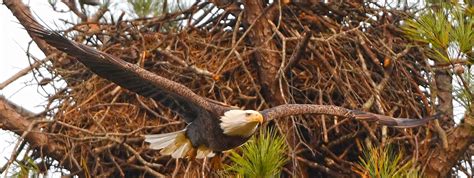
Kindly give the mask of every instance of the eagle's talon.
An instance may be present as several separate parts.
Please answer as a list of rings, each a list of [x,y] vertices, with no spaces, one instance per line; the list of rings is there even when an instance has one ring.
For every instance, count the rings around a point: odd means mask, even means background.
[[[222,163],[222,153],[216,153],[216,155],[215,156],[211,158],[210,163],[210,168],[213,170],[221,170],[225,167],[224,166]]]
[[[197,153],[197,149],[195,148],[193,148],[188,151],[187,156],[188,156],[190,161],[194,161],[196,158]]]

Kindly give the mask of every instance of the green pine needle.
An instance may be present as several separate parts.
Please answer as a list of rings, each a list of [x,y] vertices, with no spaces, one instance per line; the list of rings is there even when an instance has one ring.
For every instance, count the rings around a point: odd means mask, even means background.
[[[254,136],[251,140],[241,147],[241,155],[234,151],[229,152],[231,153],[230,159],[234,162],[228,169],[228,171],[235,172],[238,177],[277,177],[280,173],[282,168],[285,164],[287,160],[286,156],[287,148],[285,139],[281,136],[274,130],[268,130],[265,132],[260,132],[259,136]]]
[[[411,178],[417,178],[422,176],[419,173],[419,169],[413,165],[413,160],[410,160],[404,163],[401,158],[404,158],[403,152],[397,152],[389,146],[383,147],[371,147],[366,149],[363,154],[363,157],[359,157],[360,163],[353,169],[363,177],[373,177],[396,178],[400,178],[404,177]]]

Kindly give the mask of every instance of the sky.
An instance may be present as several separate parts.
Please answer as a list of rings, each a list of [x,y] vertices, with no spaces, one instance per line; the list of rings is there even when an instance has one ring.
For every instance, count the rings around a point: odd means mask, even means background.
[[[31,39],[27,33],[12,14],[10,10],[4,5],[0,5],[0,23],[2,26],[0,29],[0,82],[3,82],[20,70],[29,66],[29,62],[25,52]],[[39,88],[35,86],[36,81],[32,80],[32,73],[30,73],[17,80],[2,90],[0,90],[0,94],[19,105],[24,107],[31,111],[36,113],[42,111],[43,107],[39,106],[45,101],[45,97],[39,94]],[[0,165],[3,166],[11,156],[12,151],[17,139],[16,135],[12,134],[11,132],[0,130]],[[47,1],[31,1],[30,6],[34,7],[34,11],[38,16],[45,17],[59,17],[59,14],[53,12],[47,3]],[[44,59],[44,55],[33,42],[29,52],[39,59]]]
[[[2,26],[0,30],[0,82],[4,81],[15,74],[20,70],[25,68],[30,65],[29,61],[26,55],[26,51],[28,48],[28,43],[31,42],[31,38],[5,5],[0,4],[0,23]],[[31,72],[1,90],[0,94],[19,105],[31,111],[36,113],[40,112],[44,109],[41,105],[45,103],[46,99],[46,94],[42,89],[38,87],[35,80],[33,80],[33,75]],[[72,19],[66,14],[61,14],[53,11],[51,7],[46,0],[33,0],[28,2],[36,17],[41,17],[43,22],[49,26],[54,27],[62,22],[52,22],[60,18]],[[0,166],[4,165],[10,157],[14,146],[16,144],[17,136],[7,131],[0,130]],[[46,56],[37,48],[36,44],[32,43],[29,52],[38,59],[42,59]],[[59,8],[63,7],[61,3],[57,3]],[[124,6],[124,4],[116,5],[117,6]]]
[[[0,23],[2,26],[0,30],[0,83],[8,79],[22,69],[27,68],[30,64],[26,52],[31,39],[27,33],[12,14],[10,10],[4,5],[2,0],[0,0]],[[0,90],[0,94],[16,104],[36,113],[43,111],[42,105],[45,104],[47,94],[43,89],[38,87],[36,82],[33,78],[32,71],[9,85],[5,88]],[[54,28],[60,28],[63,23],[57,19],[73,19],[73,15],[69,13],[60,13],[53,11],[47,0],[31,0],[27,1],[23,0],[23,2],[28,4],[31,8],[35,17],[41,18],[42,23]],[[0,129],[0,166],[3,166],[10,158],[18,137],[14,134]],[[125,18],[129,17],[129,7],[125,0],[113,0],[110,7],[117,17],[123,11],[127,12]],[[44,59],[45,55],[39,49],[34,42],[32,43],[28,52],[38,59]],[[58,9],[68,9],[61,3],[57,3]],[[92,6],[87,9],[94,9]]]

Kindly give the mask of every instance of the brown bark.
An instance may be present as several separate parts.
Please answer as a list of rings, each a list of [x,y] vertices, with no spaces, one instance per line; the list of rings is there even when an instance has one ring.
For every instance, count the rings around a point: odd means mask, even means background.
[[[271,51],[277,51],[276,45],[272,39],[273,33],[269,20],[272,20],[272,10],[264,10],[265,3],[264,1],[244,0],[245,12],[245,20],[249,25],[255,23],[249,34],[248,40],[257,50],[253,54],[253,62],[255,62],[258,73],[258,80],[260,84],[263,95],[269,105],[278,105],[284,103],[284,99],[280,90],[276,78],[281,63],[280,58],[278,53]],[[266,8],[272,8],[271,6]]]
[[[427,177],[447,177],[451,170],[451,168],[455,166],[464,154],[474,142],[474,119],[471,115],[465,117],[464,123],[455,128],[452,132],[448,134],[448,141],[449,145],[448,149],[445,149],[440,145],[435,149],[430,157],[427,161],[427,166],[424,175]]]
[[[47,135],[42,133],[39,129],[33,128],[30,132],[25,135],[24,139],[30,144],[31,148],[37,149],[41,153],[56,160],[62,164],[65,168],[73,172],[80,170],[80,168],[74,166],[68,156],[66,156],[66,149],[64,145],[59,145],[51,140]],[[24,113],[18,113],[16,107],[8,102],[8,101],[0,97],[0,129],[12,131],[18,135],[23,135],[25,131],[27,131],[31,124],[34,124],[34,121],[30,120],[26,117],[22,115]]]
[[[50,157],[56,160],[66,169],[74,173],[81,171],[81,169],[78,165],[73,163],[73,161],[67,154],[65,145],[60,145],[52,141],[46,134],[42,134],[40,130],[33,127],[30,131],[32,133],[27,133],[24,138],[31,146],[31,148],[38,150],[42,154],[37,156],[45,156]],[[2,129],[11,131],[19,135],[23,135],[24,132],[27,131],[31,124],[34,124],[34,121],[28,119],[30,115],[26,115],[19,110],[14,104],[3,98],[0,98],[0,128]],[[35,25],[39,23],[32,18],[33,16],[28,7],[19,0],[4,0],[3,2],[10,10],[24,28],[28,28]],[[47,56],[52,54],[56,51],[51,48],[45,41],[36,37],[28,32],[30,36],[33,40],[43,52]]]
[[[438,111],[444,114],[444,116],[441,121],[442,128],[446,130],[453,127],[454,125],[453,114],[453,96],[452,77],[449,73],[448,71],[436,71],[435,74],[436,88],[437,92],[438,106]]]
[[[245,7],[244,10],[244,16],[245,20],[249,26],[253,23],[255,23],[249,34],[247,39],[253,47],[258,48],[252,55],[252,63],[256,66],[258,81],[261,88],[261,92],[268,106],[275,106],[285,104],[284,92],[287,91],[287,84],[283,82],[281,87],[278,81],[279,70],[281,63],[281,56],[275,51],[279,51],[273,39],[274,32],[272,30],[272,24],[268,21],[272,21],[277,7],[276,2],[272,5],[265,7],[265,1],[245,0],[243,3]],[[282,120],[277,120],[276,123],[281,131],[287,133],[286,138],[289,145],[293,150],[297,144],[297,140],[294,129],[292,126],[291,120],[284,119]],[[300,169],[306,169],[304,165],[300,165]],[[292,166],[297,164],[288,164]],[[299,176],[306,177],[305,175],[301,175]]]

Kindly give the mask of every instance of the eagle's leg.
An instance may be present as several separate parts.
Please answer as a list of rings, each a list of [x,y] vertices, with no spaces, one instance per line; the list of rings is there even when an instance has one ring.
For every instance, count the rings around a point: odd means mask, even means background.
[[[221,152],[216,152],[214,157],[212,157],[210,161],[210,165],[211,169],[215,170],[219,170],[223,169],[222,159],[223,153]]]
[[[187,155],[189,156],[189,160],[192,161],[194,161],[196,157],[197,153],[197,151],[198,149],[193,147],[192,149],[188,151]]]
[[[189,173],[194,162],[197,154],[197,149],[193,147],[192,146],[191,151],[190,149],[187,153],[188,159],[189,157],[188,164],[186,169],[186,173]]]

